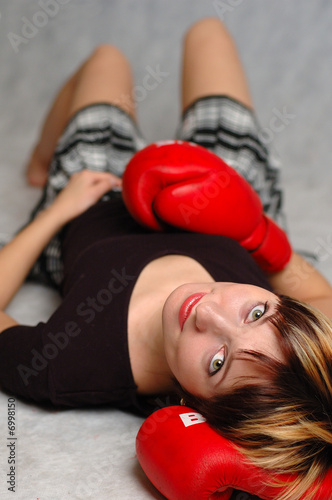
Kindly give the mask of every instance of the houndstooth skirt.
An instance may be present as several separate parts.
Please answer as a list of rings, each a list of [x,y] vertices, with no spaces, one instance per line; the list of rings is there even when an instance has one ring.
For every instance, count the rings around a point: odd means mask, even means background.
[[[282,210],[282,192],[280,186],[280,173],[279,162],[268,150],[262,139],[260,128],[253,111],[228,96],[208,96],[197,100],[184,112],[175,139],[193,142],[206,148],[219,156],[249,182],[260,196],[265,212],[281,226],[285,228],[285,219]],[[31,215],[29,222],[42,210],[49,206],[57,195],[66,185],[72,175],[84,169],[109,172],[121,177],[131,157],[148,144],[136,124],[128,114],[116,106],[105,103],[100,103],[85,107],[77,112],[68,123],[59,141],[50,166],[49,176],[40,201]],[[44,250],[30,273],[29,278],[59,288],[63,278],[63,267],[61,251],[61,231],[51,241]],[[121,196],[121,192],[114,190],[105,195],[100,202]]]

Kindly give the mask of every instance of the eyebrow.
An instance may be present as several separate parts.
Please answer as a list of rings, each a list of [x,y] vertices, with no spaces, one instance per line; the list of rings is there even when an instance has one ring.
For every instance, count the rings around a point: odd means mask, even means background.
[[[276,311],[275,311],[271,313],[272,314],[264,315],[259,321],[259,326],[263,325],[270,321],[270,319],[274,317],[276,315]],[[272,323],[271,324],[272,326]]]
[[[277,315],[278,311],[278,303],[276,303],[272,301],[270,301],[269,304],[269,309],[273,309],[273,311],[269,314],[264,314],[261,318],[256,321],[259,322],[259,327],[261,324],[265,324],[268,320],[269,321]],[[272,322],[270,324],[274,326]]]

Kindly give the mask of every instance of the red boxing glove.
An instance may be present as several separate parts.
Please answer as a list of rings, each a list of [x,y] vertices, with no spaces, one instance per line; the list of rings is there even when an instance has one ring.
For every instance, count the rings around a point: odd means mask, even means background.
[[[137,457],[146,475],[158,490],[169,500],[207,500],[212,498],[222,500],[229,500],[232,494],[233,489],[259,496],[262,500],[273,500],[279,498],[284,489],[280,487],[275,488],[264,484],[272,479],[261,469],[249,463],[247,459],[226,439],[221,436],[207,424],[202,416],[190,408],[182,406],[175,406],[161,409],[149,416],[142,425],[137,435],[136,444]],[[327,474],[315,495],[315,500],[325,500],[331,497],[332,485],[332,469]],[[290,480],[291,476],[279,475],[277,479]],[[307,495],[303,495],[300,500],[304,500]]]
[[[276,272],[282,270],[289,261],[292,251],[286,235],[273,221],[264,214],[260,198],[248,182],[216,155],[204,148],[191,143],[179,141],[152,144],[136,153],[127,165],[123,178],[123,199],[131,215],[140,223],[154,230],[165,230],[165,223],[190,231],[227,236],[237,241],[250,252],[260,267],[267,272]]]

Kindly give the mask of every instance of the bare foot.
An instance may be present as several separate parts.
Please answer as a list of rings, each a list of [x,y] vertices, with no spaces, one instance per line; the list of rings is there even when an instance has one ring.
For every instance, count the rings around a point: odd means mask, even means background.
[[[40,156],[36,147],[33,152],[26,169],[26,175],[28,183],[32,186],[41,187],[45,186],[46,182],[47,182],[49,165],[42,160]]]

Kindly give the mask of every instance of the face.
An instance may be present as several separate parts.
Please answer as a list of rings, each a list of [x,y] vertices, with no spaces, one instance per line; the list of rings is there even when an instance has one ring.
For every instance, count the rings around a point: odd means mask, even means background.
[[[267,320],[268,316],[274,313],[278,300],[276,295],[260,287],[233,283],[215,283],[197,284],[190,283],[181,286],[172,292],[165,303],[163,311],[163,328],[165,355],[171,371],[183,388],[196,396],[209,397],[219,394],[239,383],[242,377],[246,377],[246,382],[264,377],[263,369],[253,358],[238,351],[242,350],[253,350],[270,356],[280,361],[285,361],[279,345],[276,331],[272,324]]]

